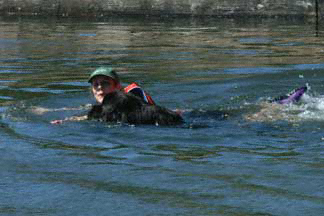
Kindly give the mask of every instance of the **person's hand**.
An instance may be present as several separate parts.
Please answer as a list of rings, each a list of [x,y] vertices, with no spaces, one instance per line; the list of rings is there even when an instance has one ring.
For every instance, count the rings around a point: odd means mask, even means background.
[[[54,120],[49,123],[53,124],[62,124],[63,122],[63,120]]]

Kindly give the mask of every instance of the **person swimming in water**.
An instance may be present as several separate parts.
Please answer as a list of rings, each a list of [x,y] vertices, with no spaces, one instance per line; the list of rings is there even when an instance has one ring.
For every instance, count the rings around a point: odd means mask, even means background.
[[[142,100],[144,104],[151,105],[155,105],[155,103],[151,97],[136,83],[132,83],[124,88],[121,86],[120,79],[118,75],[114,69],[110,67],[101,67],[92,72],[87,82],[91,83],[91,91],[97,103],[97,105],[92,106],[92,108],[88,114],[89,115],[67,117],[63,120],[55,120],[50,122],[53,124],[60,124],[66,121],[79,121],[91,119],[99,119],[104,121],[108,121],[107,113],[95,113],[99,111],[93,107],[99,106],[101,110],[105,110],[105,107],[113,105],[109,103],[107,99],[104,105],[103,103],[105,98],[108,95],[112,96],[111,93],[118,91],[125,94],[129,94],[133,95]],[[270,104],[276,104],[280,105],[285,104],[295,103],[299,101],[303,95],[308,89],[307,85],[296,89],[290,93],[286,95],[282,96],[269,100]],[[179,119],[174,122],[183,122],[180,114],[186,111],[176,111],[176,112],[168,110],[171,115],[177,114],[170,119]],[[116,94],[124,99],[124,104],[126,98],[131,100],[131,97],[126,97],[120,94]],[[103,120],[100,116],[107,115]],[[137,112],[141,112],[139,109]],[[150,110],[155,110],[153,109],[147,109]],[[152,113],[149,115],[153,115]]]
[[[146,93],[138,84],[134,82],[124,88],[122,86],[120,82],[120,78],[114,69],[110,67],[101,67],[92,72],[87,82],[91,84],[91,91],[96,101],[99,106],[103,102],[106,95],[115,91],[121,91],[125,93],[131,93],[136,96],[142,99],[146,103],[150,105],[155,105],[155,103],[149,94]],[[53,124],[60,124],[66,121],[80,121],[89,119],[87,114],[83,116],[74,116],[66,118],[63,120],[54,120],[50,122]]]
[[[135,83],[133,83],[124,88],[121,87],[118,75],[112,68],[99,68],[91,75],[88,82],[92,84],[92,92],[98,104],[93,106],[89,112],[88,111],[87,119],[92,120],[92,119],[107,122],[133,124],[141,124],[164,125],[178,125],[183,123],[183,119],[178,113],[163,107],[156,105],[150,96]]]

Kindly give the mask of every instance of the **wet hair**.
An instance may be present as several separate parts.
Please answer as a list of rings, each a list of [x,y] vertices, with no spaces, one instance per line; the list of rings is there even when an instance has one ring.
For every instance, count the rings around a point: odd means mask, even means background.
[[[147,103],[141,98],[130,93],[125,93],[121,91],[115,91],[106,95],[101,105],[94,105],[88,114],[88,119],[95,119],[100,120],[106,122],[117,122],[133,124],[142,124],[165,125],[178,125],[184,123],[183,118],[178,114],[166,108],[156,105],[151,105]]]

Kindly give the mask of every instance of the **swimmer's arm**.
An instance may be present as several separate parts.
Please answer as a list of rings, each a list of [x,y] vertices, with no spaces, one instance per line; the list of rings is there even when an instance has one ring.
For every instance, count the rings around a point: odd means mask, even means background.
[[[67,121],[76,121],[74,122],[86,120],[88,119],[88,116],[86,115],[82,116],[76,116],[68,117],[62,120],[55,120],[51,121],[51,124],[61,124]]]

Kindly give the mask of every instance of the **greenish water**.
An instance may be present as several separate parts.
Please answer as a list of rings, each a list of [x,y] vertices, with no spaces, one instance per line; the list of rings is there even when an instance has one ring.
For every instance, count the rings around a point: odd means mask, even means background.
[[[92,21],[67,19],[57,20],[50,19],[0,18],[0,177],[0,215],[321,215],[324,210],[324,135],[322,131],[324,124],[324,57],[323,31],[316,32],[313,23],[303,20],[268,19],[264,20],[196,19],[161,20],[153,19],[112,19]],[[172,109],[184,109],[189,111],[184,116],[187,123],[179,127],[171,127],[112,125],[92,121],[68,122],[61,125],[51,125],[49,121],[86,113],[87,109],[83,105],[94,102],[90,95],[87,77],[92,70],[101,65],[112,65],[119,69],[124,85],[136,81],[149,92],[157,103]],[[299,104],[291,105],[274,105],[264,102],[269,98],[284,94],[307,83],[312,87]],[[228,113],[225,118],[219,113]]]

